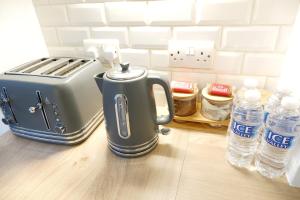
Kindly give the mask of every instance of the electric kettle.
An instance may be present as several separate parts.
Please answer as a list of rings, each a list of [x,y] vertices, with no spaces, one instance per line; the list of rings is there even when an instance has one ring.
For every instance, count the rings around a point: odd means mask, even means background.
[[[121,64],[106,72],[97,75],[94,77],[103,97],[103,105],[109,149],[118,156],[127,157],[135,157],[143,155],[151,151],[157,146],[159,129],[158,125],[168,124],[173,118],[173,104],[170,87],[168,82],[156,76],[152,76],[148,75],[147,70],[140,67],[133,67],[126,63],[125,64]],[[167,101],[169,113],[167,115],[157,117],[156,107],[153,90],[153,85],[156,84],[161,85],[164,89]]]

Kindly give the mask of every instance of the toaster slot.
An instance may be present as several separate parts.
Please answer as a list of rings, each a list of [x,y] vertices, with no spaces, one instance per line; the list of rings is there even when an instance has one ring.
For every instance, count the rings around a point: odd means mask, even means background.
[[[28,66],[30,67],[24,69],[19,72],[23,73],[31,73],[36,70],[52,62],[58,60],[54,58],[55,59],[47,59],[31,66]]]
[[[96,60],[92,60],[80,58],[60,57],[53,57],[51,58],[43,58],[30,62],[27,63],[9,71],[5,72],[5,75],[16,75],[31,76],[35,76],[53,78],[65,78],[70,76],[90,63],[94,62]]]
[[[27,68],[37,64],[43,61],[47,60],[47,58],[43,58],[41,59],[35,60],[24,64],[13,69],[8,72],[5,73],[15,72],[19,72]]]
[[[76,70],[77,70],[86,63],[89,61],[80,59],[78,60],[77,60],[64,67],[63,67],[58,71],[55,73],[53,74],[56,76],[66,76]]]
[[[60,58],[48,64],[41,67],[33,72],[31,73],[34,75],[46,75],[57,70],[58,69],[68,64],[71,59],[67,58]]]
[[[49,122],[45,109],[43,105],[42,97],[40,91],[36,91],[37,96],[38,100],[38,104],[40,107],[44,121],[47,128],[48,129],[50,129],[50,125]]]

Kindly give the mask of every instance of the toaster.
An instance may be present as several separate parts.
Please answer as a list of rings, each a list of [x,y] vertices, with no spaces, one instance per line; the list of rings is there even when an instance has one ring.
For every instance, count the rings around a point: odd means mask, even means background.
[[[4,118],[2,120],[3,123],[7,124],[15,135],[46,142],[61,144],[75,144],[84,141],[103,120],[102,97],[93,78],[96,74],[103,73],[106,71],[98,60],[63,57],[52,57],[48,58],[43,58],[26,63],[11,70],[7,71],[0,75],[0,103]]]

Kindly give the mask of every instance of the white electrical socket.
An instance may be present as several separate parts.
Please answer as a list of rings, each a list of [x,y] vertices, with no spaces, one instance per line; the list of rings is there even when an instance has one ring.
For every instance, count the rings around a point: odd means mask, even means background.
[[[210,41],[202,41],[182,40],[170,40],[169,43],[168,52],[169,50],[169,65],[175,67],[182,67],[203,68],[210,68],[213,66],[214,52],[214,42]]]

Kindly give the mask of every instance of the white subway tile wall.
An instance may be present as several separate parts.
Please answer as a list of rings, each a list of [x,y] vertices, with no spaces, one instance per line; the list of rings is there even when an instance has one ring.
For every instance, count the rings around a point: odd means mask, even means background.
[[[255,51],[270,51],[274,50],[276,43],[279,30],[279,28],[277,27],[263,27],[259,26],[255,27],[246,27],[242,26],[244,27],[227,27],[223,29],[222,48],[223,49],[228,50],[232,50]]]
[[[54,56],[69,56],[71,57],[76,56],[76,49],[71,47],[48,47],[49,55]]]
[[[167,27],[152,27],[146,26],[148,27],[133,27],[129,28],[129,39],[131,42],[132,47],[137,48],[165,48],[165,50],[168,46],[168,42],[171,35],[171,28]]]
[[[89,28],[85,27],[66,27],[62,28],[58,28],[58,33],[59,39],[62,45],[65,46],[82,46],[83,44],[83,40],[89,38]]]
[[[172,75],[172,80],[181,81],[191,81],[197,83],[199,88],[202,88],[206,86],[208,82],[209,83],[217,81],[216,80],[216,75],[214,74],[201,73],[185,72],[173,72]]]
[[[128,29],[125,27],[93,27],[95,28],[91,28],[91,34],[93,38],[100,39],[118,39],[121,48],[125,48],[128,47],[129,44],[128,39]]]
[[[163,79],[171,81],[171,73],[166,71],[151,70],[150,70],[147,72],[151,75],[156,76],[161,76]]]
[[[194,20],[194,2],[193,0],[189,0],[179,1],[170,0],[168,1],[149,1],[148,3],[147,16],[147,22],[151,24],[152,25],[178,25],[189,24],[187,25],[193,24]]]
[[[274,85],[277,85],[279,80],[279,78],[267,78],[265,85],[265,89],[269,90],[270,91],[274,92]]]
[[[105,17],[104,4],[102,3],[95,3],[93,4],[72,4],[67,6],[68,16],[71,24],[76,25],[104,25],[105,23]]]
[[[56,29],[54,28],[42,28],[43,35],[45,40],[46,44],[50,46],[59,46],[59,41],[57,36]]]
[[[282,51],[282,52],[286,51],[288,47],[289,39],[291,37],[289,37],[292,31],[292,26],[282,26],[280,29],[278,39],[276,50],[278,51]]]
[[[150,55],[151,63],[151,67],[154,68],[160,68],[166,70],[168,70],[169,62],[169,54],[167,50],[151,50],[151,57]]]
[[[241,88],[243,84],[243,80],[246,78],[252,78],[257,80],[258,82],[258,86],[259,88],[263,88],[265,87],[266,77],[262,76],[247,76],[229,75],[217,75],[217,81],[227,84],[230,84],[235,86],[239,88],[240,86]]]
[[[243,59],[243,53],[233,52],[222,52],[220,51],[216,53],[214,62],[215,70],[217,73],[232,74],[238,74],[240,73],[240,69],[242,65]]]
[[[248,24],[250,20],[251,14],[251,10],[253,2],[252,0],[236,0],[232,1],[226,0],[198,0],[196,8],[197,8],[197,22],[201,24]]]
[[[147,10],[147,2],[107,2],[106,4],[105,2],[106,14],[107,20],[110,25],[125,25],[123,26],[130,25],[145,25],[145,22]]]
[[[61,5],[45,5],[41,6],[37,6],[36,8],[36,12],[38,16],[39,20],[41,26],[59,26],[68,25],[69,21],[68,20],[66,9],[66,7]]]
[[[252,54],[247,54],[245,57],[244,65],[242,73],[246,75],[259,75],[264,76],[262,75],[269,76],[279,76],[281,71],[281,67],[283,62],[283,56],[279,54],[275,54],[263,53],[259,54],[251,53]]]
[[[70,56],[91,57],[92,55],[84,51],[82,40],[86,38],[113,39],[118,39],[120,43],[122,60],[127,61],[134,65],[139,65],[149,68],[152,74],[159,74],[170,80],[196,81],[201,88],[208,82],[218,81],[232,84],[239,87],[245,77],[252,77],[258,80],[260,87],[271,90],[276,86],[286,51],[288,47],[289,38],[299,5],[299,0],[236,0],[232,1],[224,0],[155,0],[151,1],[91,0],[33,0],[36,8],[36,12],[51,56]],[[209,69],[198,69],[186,67],[169,67],[168,43],[170,39],[185,40],[207,40],[214,41],[216,50],[213,68]]]
[[[179,40],[208,40],[213,41],[216,43],[218,43],[218,39],[220,38],[221,29],[220,27],[208,26],[194,26],[192,27],[174,27],[173,31],[174,33],[174,39]]]
[[[298,9],[299,1],[297,0],[283,0],[285,1],[279,0],[256,0],[253,17],[253,23],[256,24],[289,24],[293,23],[296,14]]]
[[[124,62],[128,62],[132,65],[147,67],[150,67],[150,61],[149,50],[139,49],[121,49],[120,54],[121,52],[122,61]]]

